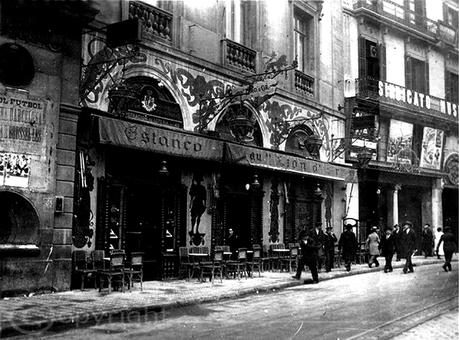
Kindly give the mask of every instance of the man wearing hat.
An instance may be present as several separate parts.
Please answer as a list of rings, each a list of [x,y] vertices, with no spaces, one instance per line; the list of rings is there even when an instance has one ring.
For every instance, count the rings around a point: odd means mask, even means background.
[[[323,248],[324,242],[324,233],[322,229],[322,224],[321,222],[317,222],[315,226],[315,229],[311,230],[310,234],[309,236],[313,238],[315,242],[316,246],[317,260],[317,266],[319,273],[325,260],[325,256]]]
[[[353,226],[350,224],[345,225],[346,230],[341,235],[338,244],[338,249],[340,253],[342,249],[342,257],[345,262],[345,267],[347,271],[351,271],[351,264],[355,259],[356,252],[358,247],[355,233],[352,230]]]
[[[379,260],[378,262],[377,258],[379,255],[379,250],[380,238],[378,234],[378,228],[374,225],[371,230],[371,232],[368,236],[365,247],[369,252],[370,257],[368,265],[371,269],[372,264],[374,263],[377,268],[379,265]]]
[[[325,264],[326,272],[330,272],[331,270],[334,266],[334,256],[335,242],[337,242],[337,238],[333,232],[331,225],[326,227],[326,232],[324,235],[324,242],[325,260]]]
[[[403,253],[406,260],[403,270],[405,274],[409,271],[410,273],[414,271],[412,264],[412,256],[416,251],[416,235],[413,229],[412,224],[409,220],[403,223],[402,229],[402,239]]]
[[[441,237],[437,247],[437,254],[441,244],[443,243],[443,247],[445,259],[445,264],[441,267],[447,272],[452,270],[451,261],[453,253],[457,251],[457,243],[455,238],[451,231],[451,227],[447,226],[446,225],[444,229],[444,233]]]
[[[313,238],[307,232],[303,231],[299,234],[300,240],[300,245],[302,253],[302,257],[299,262],[296,275],[292,277],[300,280],[304,265],[307,265],[312,275],[313,280],[314,284],[319,282],[318,276],[317,265],[317,251],[316,244]]]

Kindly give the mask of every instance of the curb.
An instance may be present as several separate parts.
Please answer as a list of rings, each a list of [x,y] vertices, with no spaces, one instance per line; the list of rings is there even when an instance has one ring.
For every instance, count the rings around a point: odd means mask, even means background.
[[[203,303],[232,299],[260,293],[260,292],[269,293],[272,291],[303,285],[305,280],[298,280],[292,279],[292,281],[282,282],[255,288],[251,287],[244,290],[231,291],[217,296],[213,296],[191,299],[187,301],[183,301],[167,302],[163,304],[156,304],[139,307],[133,306],[116,310],[110,313],[106,311],[98,313],[93,313],[90,317],[85,313],[78,314],[54,319],[29,323],[13,323],[9,322],[6,326],[4,324],[0,329],[0,338],[18,335],[32,334],[36,335],[52,329],[68,330],[74,328],[83,327],[87,327],[106,322],[115,316],[121,318],[134,314],[138,316],[143,316],[152,313],[163,313],[168,310],[179,308],[192,306]],[[363,274],[373,272],[383,271],[383,266],[369,268],[367,267],[362,269],[346,272],[339,272],[328,277],[322,277],[319,282],[327,281],[333,279]],[[423,264],[417,264],[419,266],[441,264],[435,260],[424,260]],[[393,269],[402,269],[405,263],[403,262],[393,264]],[[85,320],[83,326],[78,320]],[[412,264],[416,266],[416,262]]]

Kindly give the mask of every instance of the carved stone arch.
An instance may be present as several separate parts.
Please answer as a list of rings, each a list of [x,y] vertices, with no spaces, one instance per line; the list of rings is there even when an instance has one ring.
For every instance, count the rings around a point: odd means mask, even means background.
[[[27,198],[21,194],[10,190],[0,190],[0,244],[36,244],[37,240],[38,232],[40,225],[39,217],[36,209],[32,202]]]

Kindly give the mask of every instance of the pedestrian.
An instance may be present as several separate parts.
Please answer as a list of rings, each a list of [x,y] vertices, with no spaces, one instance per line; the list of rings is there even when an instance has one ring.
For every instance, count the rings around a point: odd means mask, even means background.
[[[457,242],[454,235],[453,235],[451,231],[451,227],[447,226],[445,226],[444,230],[444,234],[440,237],[439,243],[437,247],[437,254],[439,250],[439,246],[443,244],[444,255],[445,257],[445,262],[442,268],[447,272],[452,270],[451,262],[452,256],[454,252],[457,252]]]
[[[333,227],[329,226],[326,228],[326,232],[324,235],[324,242],[325,260],[325,264],[326,272],[330,272],[331,270],[334,266],[334,257],[335,243],[337,242],[337,238],[333,232],[332,228]]]
[[[424,226],[422,233],[422,251],[424,252],[425,258],[432,255],[433,246],[434,246],[432,230],[431,229],[430,224],[426,223]]]
[[[236,254],[236,252],[238,248],[238,239],[237,235],[235,235],[233,230],[234,229],[230,228],[228,230],[228,236],[226,240],[226,246],[227,244],[230,248],[230,252],[232,253],[231,258],[234,259],[237,257]]]
[[[313,280],[314,284],[319,282],[317,266],[317,246],[314,240],[310,235],[312,233],[301,232],[300,235],[300,244],[302,255],[299,262],[296,275],[292,277],[296,279],[301,279],[302,271],[305,265],[307,265],[312,275]]]
[[[379,267],[379,260],[378,262],[377,258],[379,255],[379,251],[380,238],[378,232],[378,228],[374,225],[371,230],[372,231],[368,236],[366,242],[365,247],[369,252],[370,257],[368,265],[371,269],[372,264],[374,263],[376,267]]]
[[[385,258],[385,266],[384,271],[385,273],[394,271],[393,270],[392,265],[392,259],[395,252],[395,239],[392,233],[392,230],[388,228],[385,233],[381,238],[380,247],[382,254]]]
[[[403,256],[406,260],[403,270],[405,274],[409,271],[410,273],[414,272],[412,261],[412,255],[417,251],[416,246],[416,235],[413,229],[411,221],[405,221],[402,227],[402,236]]]
[[[357,242],[355,234],[352,230],[352,225],[347,223],[346,229],[341,235],[338,244],[338,250],[340,253],[342,249],[342,257],[345,262],[345,267],[347,271],[351,271],[351,263],[355,260],[355,256],[357,249]]]
[[[443,244],[439,245],[439,241],[440,241],[442,235],[444,234],[441,227],[438,227],[435,233],[435,240],[434,247],[436,250],[436,254],[438,259],[439,259],[444,255]]]
[[[316,223],[315,229],[311,231],[309,236],[313,238],[315,242],[317,249],[317,268],[320,273],[322,266],[325,261],[325,256],[323,247],[324,245],[324,233],[322,229],[322,224],[323,223],[320,222]]]
[[[402,254],[403,250],[402,239],[402,235],[401,230],[399,224],[395,224],[393,227],[393,235],[395,243],[395,250],[397,255],[396,256],[396,261],[400,261],[401,259]]]

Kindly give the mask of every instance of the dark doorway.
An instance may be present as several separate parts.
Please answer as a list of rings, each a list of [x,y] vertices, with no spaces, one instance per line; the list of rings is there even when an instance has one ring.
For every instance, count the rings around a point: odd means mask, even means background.
[[[226,229],[232,228],[235,234],[238,238],[238,247],[252,248],[251,231],[251,202],[249,194],[241,193],[227,194],[226,207]]]

